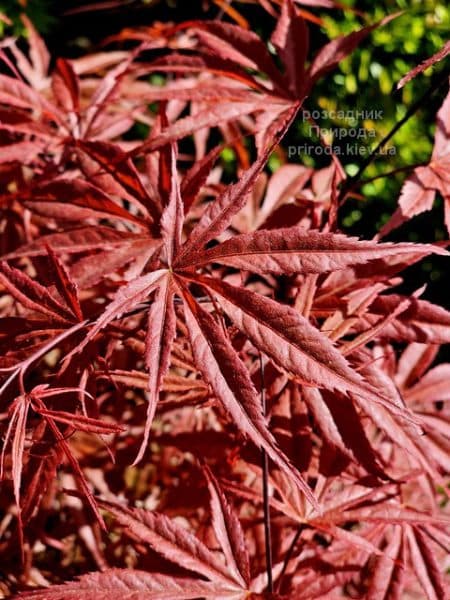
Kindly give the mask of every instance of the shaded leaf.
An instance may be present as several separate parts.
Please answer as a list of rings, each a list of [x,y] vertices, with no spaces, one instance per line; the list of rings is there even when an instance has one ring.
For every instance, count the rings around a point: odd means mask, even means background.
[[[244,536],[241,525],[235,512],[226,497],[218,482],[208,467],[204,464],[203,468],[208,482],[208,487],[211,500],[212,522],[216,536],[227,561],[228,566],[233,573],[238,583],[244,587],[248,586],[250,582],[250,568],[249,559]]]
[[[196,572],[213,581],[220,582],[224,585],[234,587],[235,585],[225,567],[207,547],[191,533],[164,515],[155,513],[141,509],[131,509],[105,501],[99,501],[99,505],[113,515],[119,523],[126,528],[128,532],[141,541],[150,545],[153,550],[159,553],[172,562],[188,570]]]

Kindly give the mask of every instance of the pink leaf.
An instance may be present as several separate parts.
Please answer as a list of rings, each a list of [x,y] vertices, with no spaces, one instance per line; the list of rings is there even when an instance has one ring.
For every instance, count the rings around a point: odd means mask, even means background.
[[[297,98],[301,98],[303,91],[306,87],[305,66],[309,45],[309,31],[303,18],[297,13],[292,0],[285,0],[282,5],[282,11],[275,30],[271,37],[271,41],[274,46],[286,69],[286,74],[288,78],[291,91]]]
[[[174,290],[172,278],[169,274],[161,282],[148,314],[148,322],[145,352],[145,365],[149,372],[148,381],[148,406],[143,439],[139,452],[133,464],[137,464],[142,458],[147,446],[151,426],[155,412],[161,385],[169,367],[171,351],[176,332],[176,318],[174,306]]]
[[[30,20],[24,13],[20,17],[28,32],[28,41],[30,49],[30,56],[34,69],[38,72],[41,77],[45,77],[47,74],[51,58],[43,40],[35,28]]]
[[[303,383],[345,393],[351,392],[381,403],[397,413],[406,414],[403,410],[397,407],[387,399],[382,397],[371,388],[356,371],[351,368],[345,359],[326,336],[320,332],[292,308],[245,289],[231,286],[223,281],[198,276],[198,280],[218,295],[221,307],[239,329],[245,333],[253,343],[257,347],[284,369],[299,377]]]
[[[159,217],[158,209],[148,191],[142,182],[140,174],[125,152],[123,152],[119,146],[110,142],[101,141],[97,141],[76,140],[77,147],[84,152],[112,177],[119,186],[128,192],[155,221]]]
[[[211,35],[208,37],[204,36],[200,38],[216,55],[225,60],[232,60],[245,68],[250,68],[258,70],[268,75],[271,80],[276,83],[277,86],[281,91],[285,85],[283,78],[275,65],[265,45],[259,37],[253,32],[231,24],[217,21],[195,23],[194,28],[200,32],[204,31]],[[214,43],[213,35],[217,39],[222,41],[222,45]]]
[[[43,408],[38,408],[37,412],[44,417],[48,417],[57,422],[62,423],[81,431],[100,434],[117,433],[124,431],[124,427],[117,424],[98,419],[91,418],[83,415],[71,413],[63,411],[56,411]]]
[[[208,177],[213,166],[223,149],[221,146],[216,146],[206,155],[200,160],[195,162],[189,170],[185,174],[181,182],[181,187],[180,191],[183,203],[185,215],[187,214],[195,200],[197,195],[200,191],[202,186],[206,183]]]
[[[438,183],[438,179],[434,172],[427,167],[418,167],[411,176],[407,179],[402,188],[398,203],[400,205],[389,221],[380,229],[379,236],[384,237],[394,229],[398,227],[411,218],[425,211],[431,210],[434,200]]]
[[[120,287],[111,303],[110,303],[80,344],[69,353],[64,359],[68,360],[73,354],[81,352],[86,345],[96,336],[99,331],[105,327],[112,321],[119,318],[124,313],[131,310],[137,305],[147,299],[156,288],[163,283],[168,272],[164,269],[160,269],[137,278]]]
[[[445,583],[439,566],[428,541],[419,528],[413,527],[407,527],[405,533],[410,553],[412,566],[422,587],[426,594],[428,600],[440,600],[446,597],[446,591],[447,587]]]
[[[237,583],[243,587],[248,587],[250,580],[250,568],[249,559],[244,536],[239,520],[233,508],[229,503],[225,495],[218,482],[208,467],[205,464],[203,468],[207,479],[211,501],[212,521],[215,533],[218,541],[227,561],[229,567],[232,571]]]
[[[27,164],[37,160],[37,155],[43,150],[43,146],[40,142],[28,141],[21,141],[15,143],[3,145],[0,148],[0,164],[9,163],[16,161],[19,161],[24,164]]]
[[[282,138],[296,114],[298,107],[282,114],[277,123],[274,130],[274,136],[270,145],[250,168],[244,173],[239,182],[227,187],[226,191],[205,209],[200,220],[193,230],[188,240],[181,249],[178,261],[181,262],[181,256],[185,262],[187,257],[199,248],[203,247],[206,243],[217,236],[228,227],[233,217],[244,205],[247,199],[247,194],[251,189],[266,163],[272,151]]]
[[[64,299],[68,307],[79,321],[83,321],[83,316],[78,294],[78,290],[75,282],[71,278],[66,268],[62,262],[49,246],[47,246],[47,251],[51,265],[55,275],[55,284],[59,292]]]
[[[388,23],[401,13],[396,13],[386,17],[377,23],[363,28],[358,31],[353,32],[345,36],[339,36],[324,46],[316,55],[308,71],[309,78],[314,82],[326,73],[331,70],[357,47],[365,37],[371,33],[375,29]]]
[[[299,227],[293,227],[266,231],[262,231],[234,236],[221,244],[202,252],[201,248],[190,254],[188,261],[178,263],[179,267],[200,265],[215,262],[256,273],[272,273],[280,275],[295,273],[323,273],[340,269],[393,255],[416,253],[426,255],[433,252],[446,255],[446,251],[436,246],[421,244],[378,244],[372,241],[362,241],[339,234],[327,233],[312,230],[307,231]]]
[[[450,364],[440,364],[429,371],[413,386],[403,392],[406,401],[411,402],[415,402],[420,401],[427,404],[438,401],[450,401]]]
[[[200,574],[212,581],[220,582],[224,585],[235,587],[235,583],[228,573],[226,568],[206,546],[191,533],[164,515],[155,513],[141,509],[130,509],[114,503],[99,500],[99,506],[105,509],[115,517],[120,525],[124,526],[128,532],[144,543],[148,544],[155,551],[167,559],[183,568]]]
[[[81,179],[59,179],[30,190],[30,194],[24,197],[26,207],[33,211],[36,207],[38,212],[45,208],[49,214],[58,218],[57,208],[61,208],[61,217],[75,221],[80,219],[76,212],[78,207],[85,210],[85,218],[98,217],[102,215],[119,218],[142,226],[142,220],[138,218],[113,201],[97,187]]]
[[[183,205],[181,197],[176,164],[176,148],[173,143],[170,148],[170,189],[169,202],[161,217],[160,226],[162,239],[166,249],[167,259],[168,264],[171,268],[175,256],[177,255],[181,242],[182,231],[184,216]]]
[[[0,264],[0,282],[16,300],[18,302],[28,309],[45,315],[53,320],[66,323],[73,321],[73,316],[70,311],[59,302],[48,290],[48,289],[29,277],[21,271],[8,265],[4,260]]]
[[[132,157],[154,151],[169,143],[183,138],[201,129],[232,121],[256,111],[262,111],[268,101],[262,98],[253,102],[224,102],[210,106],[201,110],[195,114],[179,119],[172,123],[157,136],[145,142],[130,152],[128,156]]]
[[[78,78],[74,71],[70,62],[60,58],[56,63],[56,68],[52,77],[52,88],[55,99],[63,109],[68,112],[78,112],[79,108],[79,87]]]
[[[64,117],[60,111],[54,105],[47,101],[37,92],[25,83],[17,79],[0,74],[0,102],[10,106],[21,108],[30,109],[34,111],[38,109],[44,112],[47,119],[54,120],[61,125],[64,125]]]
[[[274,463],[290,477],[304,494],[312,505],[318,509],[317,502],[307,484],[285,456],[276,446],[275,440],[269,431],[262,413],[261,403],[247,370],[220,327],[209,313],[204,310],[185,292],[185,317],[189,332],[194,359],[197,367],[202,373],[214,392],[243,434],[249,437],[257,447],[264,448]]]
[[[79,463],[73,454],[68,443],[56,424],[53,418],[49,416],[43,415],[44,418],[50,430],[57,441],[69,462],[75,477],[79,484],[83,494],[102,529],[106,531],[106,526],[98,510],[97,504],[87,482]],[[42,401],[38,396],[33,396],[33,404],[39,409],[46,410],[45,406]]]
[[[41,237],[37,240],[23,246],[17,250],[4,256],[5,259],[10,259],[22,257],[40,256],[47,254],[47,246],[50,246],[55,253],[60,254],[70,254],[86,252],[91,252],[96,250],[115,251],[121,246],[131,244],[135,242],[147,240],[150,244],[150,238],[146,235],[137,235],[130,232],[121,231],[108,227],[97,225],[99,226],[86,226],[64,231],[64,232],[51,234]]]
[[[370,305],[370,314],[363,316],[363,321],[367,321],[372,327],[381,315],[390,315],[395,308],[405,299],[410,300],[410,307],[399,315],[394,321],[390,321],[379,333],[380,339],[393,339],[411,342],[437,343],[442,344],[450,342],[450,312],[441,307],[424,300],[411,297],[407,298],[394,294],[380,296]]]
[[[30,405],[30,399],[26,396],[19,396],[14,401],[9,410],[9,422],[3,443],[2,453],[0,459],[0,480],[3,479],[4,464],[6,448],[11,437],[11,452],[12,472],[14,495],[17,507],[20,508],[20,493],[22,473],[24,460],[23,453],[24,455],[27,418]]]
[[[400,527],[396,527],[393,532],[393,536],[384,550],[383,555],[377,559],[375,570],[371,580],[369,589],[367,593],[367,600],[379,600],[387,597],[388,592],[395,567],[395,563],[400,551],[402,540],[402,533]]]
[[[195,600],[200,597],[213,600],[219,597],[225,588],[217,583],[210,583],[197,579],[176,577],[134,569],[125,569],[111,568],[99,573],[89,573],[80,577],[77,582],[71,582],[36,591],[24,592],[19,596],[31,600],[95,600],[172,600],[176,598],[180,600]]]

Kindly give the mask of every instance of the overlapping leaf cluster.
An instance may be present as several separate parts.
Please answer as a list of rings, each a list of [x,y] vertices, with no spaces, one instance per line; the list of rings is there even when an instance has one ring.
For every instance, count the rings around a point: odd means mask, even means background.
[[[0,540],[5,595],[15,591],[30,598],[233,598],[264,597],[269,566],[277,597],[313,598],[352,597],[380,598],[445,597],[445,556],[449,546],[447,498],[449,365],[437,362],[439,347],[450,339],[450,312],[421,299],[423,288],[408,296],[398,293],[402,270],[431,253],[446,254],[445,246],[360,240],[338,233],[343,171],[335,156],[323,171],[285,163],[270,177],[264,168],[299,112],[312,86],[360,43],[377,24],[330,42],[311,60],[308,50],[308,27],[292,1],[285,1],[269,45],[249,31],[223,21],[154,26],[135,49],[97,53],[74,61],[59,59],[53,65],[44,43],[28,21],[29,52],[9,38],[0,52],[5,68],[0,77],[0,249],[0,389],[2,440],[1,467],[2,482]],[[398,209],[384,233],[429,206],[436,192],[448,196],[448,97],[438,115],[436,146],[430,164],[406,181]],[[264,541],[261,452],[269,458],[269,494],[273,562],[269,563]],[[218,157],[227,145],[239,156],[236,181],[229,184]],[[167,77],[162,88],[148,82],[155,71]],[[139,124],[150,131],[144,142],[133,135]],[[51,588],[23,593],[32,585]]]

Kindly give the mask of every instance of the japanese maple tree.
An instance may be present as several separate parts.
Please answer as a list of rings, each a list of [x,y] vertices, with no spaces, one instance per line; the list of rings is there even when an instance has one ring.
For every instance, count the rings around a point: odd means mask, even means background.
[[[2,43],[0,85],[0,391],[2,442],[1,455],[0,588],[4,595],[40,600],[95,599],[298,598],[445,599],[450,539],[448,504],[450,366],[439,359],[439,348],[450,341],[450,312],[422,298],[423,286],[406,295],[402,290],[402,271],[431,254],[447,256],[446,243],[380,242],[380,238],[432,206],[437,193],[445,200],[445,223],[449,229],[450,96],[444,97],[437,117],[434,149],[428,165],[417,167],[407,176],[394,213],[375,240],[358,239],[340,232],[340,209],[355,189],[335,154],[322,170],[286,160],[272,175],[266,167],[273,152],[278,152],[317,80],[325,76],[376,28],[386,25],[395,15],[331,41],[309,56],[310,6],[335,7],[335,2],[259,2],[275,19],[269,41],[248,30],[233,3],[223,3],[230,19],[161,24],[116,36],[129,50],[106,50],[77,59],[51,58],[43,40],[26,17],[29,49],[10,37]],[[229,146],[239,158],[233,182],[223,168],[219,156]],[[401,86],[447,56],[449,46],[404,77]],[[164,85],[154,85],[153,73],[164,76]],[[149,131],[145,139],[136,135],[140,125]]]

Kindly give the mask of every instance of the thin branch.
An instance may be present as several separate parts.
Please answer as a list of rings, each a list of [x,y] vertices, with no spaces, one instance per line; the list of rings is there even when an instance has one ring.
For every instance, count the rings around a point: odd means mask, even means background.
[[[261,448],[261,458],[263,482],[263,500],[264,522],[265,544],[267,579],[267,589],[268,593],[273,593],[274,589],[273,587],[272,564],[273,563],[272,556],[271,524],[270,519],[269,485],[268,483],[269,469],[269,463],[267,454],[265,450]],[[266,414],[266,401],[264,377],[264,366],[262,354],[259,351],[260,375],[261,397],[262,410],[264,417]]]
[[[340,204],[345,198],[348,193],[355,188],[360,179],[362,174],[373,161],[381,150],[397,132],[416,112],[449,78],[449,73],[444,71],[430,86],[420,98],[409,107],[403,118],[398,121],[386,136],[382,139],[361,164],[357,172],[354,176],[347,179],[342,185],[338,199]]]
[[[282,569],[278,578],[277,589],[277,593],[280,593],[283,578],[286,572],[289,563],[291,559],[296,546],[299,539],[302,533],[305,528],[305,524],[300,524],[287,551],[284,560]]]
[[[362,179],[352,187],[360,187],[367,184],[382,178],[389,177],[393,175],[407,171],[413,170],[419,167],[424,166],[428,163],[422,161],[421,163],[417,163],[410,165],[403,166],[384,173],[381,173],[373,177],[365,179]]]

